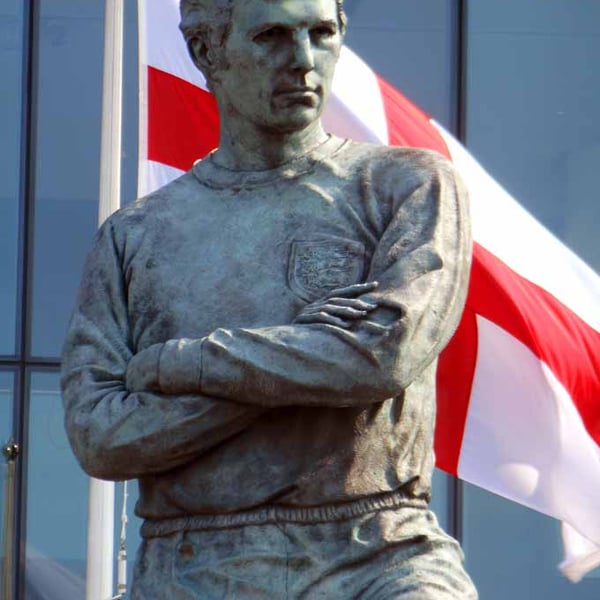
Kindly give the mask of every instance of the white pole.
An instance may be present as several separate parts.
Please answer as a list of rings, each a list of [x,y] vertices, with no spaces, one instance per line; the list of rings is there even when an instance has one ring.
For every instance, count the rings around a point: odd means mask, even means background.
[[[101,149],[99,204],[98,223],[102,224],[107,217],[120,207],[121,167],[122,91],[123,77],[122,69],[123,59],[123,27],[124,15],[123,0],[106,0],[104,64]]]
[[[117,592],[122,597],[127,591],[127,562],[126,539],[126,532],[128,520],[127,511],[128,487],[128,481],[123,481],[123,498],[121,518],[121,527],[119,549],[117,562],[118,566],[117,585]]]
[[[122,0],[106,0],[105,24],[104,60],[100,180],[98,220],[99,225],[120,206],[121,166],[122,79],[123,39],[123,25],[124,17]],[[115,484],[90,478],[89,497],[87,559],[86,588],[86,600],[105,600],[112,597],[113,581],[114,525]]]
[[[106,600],[112,597],[113,582],[114,522],[114,483],[101,481],[91,478],[89,489],[88,535],[87,554],[86,589],[86,600]]]

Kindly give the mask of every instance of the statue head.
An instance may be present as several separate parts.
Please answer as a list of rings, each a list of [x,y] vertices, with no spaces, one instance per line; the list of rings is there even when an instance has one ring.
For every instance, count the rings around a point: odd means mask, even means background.
[[[333,74],[345,32],[346,20],[343,8],[343,0],[180,0],[181,29],[185,37],[192,60],[205,76],[209,87],[216,96],[223,120],[237,111],[258,123],[263,119],[273,125],[274,129],[299,128],[319,117],[330,90]]]
[[[181,17],[180,28],[189,46],[190,40],[197,37],[201,37],[205,39],[208,46],[213,52],[223,44],[230,30],[234,5],[237,0],[180,0],[180,13]],[[336,5],[338,24],[342,35],[345,34],[347,20],[343,6],[344,0],[334,0]]]

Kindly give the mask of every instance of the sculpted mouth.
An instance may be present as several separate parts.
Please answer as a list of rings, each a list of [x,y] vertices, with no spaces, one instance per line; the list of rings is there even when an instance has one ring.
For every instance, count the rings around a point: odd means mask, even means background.
[[[317,95],[318,91],[317,88],[312,87],[300,86],[292,86],[288,87],[278,88],[275,92],[276,95],[300,94],[298,95],[305,94],[313,94]]]
[[[274,96],[278,102],[282,102],[286,105],[301,104],[308,106],[315,106],[319,100],[319,88],[302,86],[290,86],[288,87],[283,87],[276,90]]]

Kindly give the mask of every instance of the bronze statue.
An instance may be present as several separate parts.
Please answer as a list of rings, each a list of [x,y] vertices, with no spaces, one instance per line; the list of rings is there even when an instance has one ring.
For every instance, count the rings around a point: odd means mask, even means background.
[[[430,151],[365,145],[327,135],[319,121],[345,33],[342,0],[182,0],[182,26],[192,58],[216,95],[221,117],[220,146],[179,179],[112,215],[100,229],[88,259],[64,350],[63,387],[67,433],[81,465],[92,476],[115,480],[138,478],[140,494],[136,512],[144,521],[132,592],[133,599],[437,599],[474,599],[477,594],[463,568],[460,547],[440,529],[427,507],[432,481],[436,359],[459,323],[466,292],[471,244],[464,190],[447,160]]]

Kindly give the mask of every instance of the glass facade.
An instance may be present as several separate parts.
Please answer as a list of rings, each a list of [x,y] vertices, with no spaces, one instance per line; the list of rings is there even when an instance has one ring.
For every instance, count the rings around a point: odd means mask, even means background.
[[[345,0],[345,7],[350,23],[346,43],[389,82],[401,90],[445,127],[451,129],[455,121],[456,102],[455,98],[456,84],[456,24],[457,2],[445,0],[396,0],[392,3],[388,0]]]
[[[32,270],[31,351],[32,356],[58,357],[73,303],[84,258],[96,228],[97,208],[100,123],[102,88],[103,34],[103,2],[72,2],[64,1],[40,2],[37,59],[37,84],[38,96],[36,120],[37,146],[35,170],[35,185]],[[62,269],[54,268],[58,263]]]
[[[85,565],[87,542],[88,479],[77,464],[66,437],[63,422],[63,413],[59,387],[59,375],[55,372],[38,372],[29,374],[28,399],[29,411],[27,457],[28,464],[27,477],[25,598],[43,597],[45,586],[51,585],[57,589],[69,590],[68,598],[83,598],[85,594]]]
[[[600,73],[591,60],[600,50],[600,4],[594,0],[585,0],[574,3],[567,0],[531,0],[527,2],[479,0],[469,3],[466,103],[466,143],[470,150],[503,185],[540,221],[595,269],[600,271],[600,243],[597,232],[600,212],[594,181],[600,158]],[[465,486],[463,512],[463,538],[468,567],[475,579],[483,598],[512,598],[516,600],[570,598],[574,600],[597,598],[600,593],[599,570],[576,586],[569,584],[554,568],[562,559],[560,525],[555,521],[472,486]]]
[[[600,591],[599,570],[593,572],[577,585],[572,584],[561,575],[555,566],[563,560],[559,522],[470,485],[465,485],[463,511],[464,528],[463,547],[466,558],[466,565],[477,586],[482,599],[549,600],[596,600]]]
[[[600,271],[600,245],[597,240],[597,225],[600,220],[600,207],[595,194],[595,176],[600,159],[600,126],[598,96],[600,92],[600,71],[592,59],[600,50],[600,4],[594,0],[530,0],[525,3],[514,0],[500,3],[492,0],[484,0],[469,4],[466,109],[466,142],[472,152],[505,187],[547,227],[595,269]]]
[[[58,357],[84,259],[96,227],[99,166],[104,0],[3,0],[0,4],[0,370],[0,443],[13,435],[22,446],[15,493],[20,548],[15,557],[20,583],[14,600],[28,600],[40,597],[81,600],[85,571],[88,482],[72,456],[62,426]],[[596,0],[476,0],[345,0],[350,26],[347,43],[373,67],[447,128],[461,134],[471,152],[532,213],[595,268],[600,270],[600,244],[596,230],[600,217],[593,177],[600,161],[600,72],[593,59],[600,51],[600,6]],[[469,569],[485,600],[592,599],[600,595],[598,571],[574,587],[558,574],[555,565],[562,560],[559,523],[436,471],[433,506],[443,526],[462,539]],[[135,197],[137,153],[137,23],[135,1],[127,2],[126,13],[123,166],[123,202]],[[129,557],[134,560],[138,520],[129,524]],[[135,484],[130,487],[129,513],[131,519],[136,493]],[[117,493],[116,515],[120,514],[120,497]]]
[[[104,2],[98,1],[83,3],[64,0],[39,3],[38,97],[36,121],[37,139],[33,238],[31,328],[31,354],[36,357],[58,357],[73,304],[85,255],[90,246],[97,224],[97,201],[99,185],[99,174],[103,46]],[[135,198],[137,123],[137,48],[135,4],[130,2],[127,15],[126,80],[124,99],[123,197],[129,200]],[[59,271],[54,266],[58,264],[63,265]]]
[[[23,3],[19,0],[5,0],[0,6],[0,95],[0,165],[0,316],[0,356],[14,354],[16,350],[17,335],[18,261],[19,219],[20,147],[22,102],[21,92],[23,29]]]

